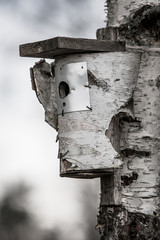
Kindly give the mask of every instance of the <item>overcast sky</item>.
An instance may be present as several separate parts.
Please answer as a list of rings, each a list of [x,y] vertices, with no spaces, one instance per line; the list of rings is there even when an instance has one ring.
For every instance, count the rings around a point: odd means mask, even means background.
[[[33,66],[38,59],[19,57],[19,45],[25,43],[46,39],[58,36],[83,37],[88,38],[96,38],[96,29],[100,28],[105,26],[104,0],[23,0],[0,0],[0,27],[1,31],[0,38],[0,108],[1,112],[0,125],[0,162],[1,166],[0,171],[0,195],[2,196],[8,186],[23,181],[32,186],[32,190],[30,206],[44,227],[49,227],[56,224],[68,222],[68,230],[73,222],[80,225],[81,217],[81,205],[83,189],[88,186],[96,192],[95,205],[97,204],[97,213],[98,211],[98,197],[97,187],[99,184],[99,180],[79,180],[63,178],[59,178],[59,162],[57,158],[58,146],[55,142],[56,136],[56,131],[44,122],[44,112],[35,95],[31,88],[29,73],[29,68]]]

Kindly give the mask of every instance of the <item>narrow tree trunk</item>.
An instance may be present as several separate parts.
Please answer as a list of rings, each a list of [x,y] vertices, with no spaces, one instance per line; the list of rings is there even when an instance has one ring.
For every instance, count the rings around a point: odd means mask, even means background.
[[[127,240],[136,239],[156,240],[160,239],[160,190],[159,186],[160,164],[160,70],[160,4],[160,0],[108,0],[107,5],[108,17],[107,28],[97,30],[97,38],[105,40],[125,40],[127,44],[127,52],[139,52],[141,57],[136,85],[132,97],[126,106],[132,113],[132,117],[120,113],[113,118],[107,135],[111,142],[113,147],[119,154],[123,160],[123,168],[115,171],[113,175],[101,178],[101,200],[97,226],[101,235],[101,240],[112,239],[116,240],[121,239]],[[117,202],[117,195],[119,200]]]

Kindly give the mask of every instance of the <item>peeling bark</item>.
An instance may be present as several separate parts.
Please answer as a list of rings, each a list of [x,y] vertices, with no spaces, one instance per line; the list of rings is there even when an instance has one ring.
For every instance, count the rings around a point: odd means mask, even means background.
[[[50,66],[44,59],[36,63],[33,68],[30,69],[32,85],[32,89],[36,92],[37,97],[39,101],[43,106],[45,110],[45,121],[55,129],[57,130],[58,128],[57,107],[56,98],[55,79],[54,74],[54,67],[53,62]]]

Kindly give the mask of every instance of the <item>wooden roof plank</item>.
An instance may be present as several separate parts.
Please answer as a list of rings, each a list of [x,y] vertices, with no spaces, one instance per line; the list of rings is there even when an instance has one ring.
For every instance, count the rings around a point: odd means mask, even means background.
[[[121,51],[125,51],[125,42],[119,41],[110,41],[102,40],[90,39],[78,38],[60,37],[56,37],[54,38],[26,44],[20,45],[20,56],[25,57],[49,58],[53,59],[58,56],[69,54],[79,53],[100,52],[110,52]]]

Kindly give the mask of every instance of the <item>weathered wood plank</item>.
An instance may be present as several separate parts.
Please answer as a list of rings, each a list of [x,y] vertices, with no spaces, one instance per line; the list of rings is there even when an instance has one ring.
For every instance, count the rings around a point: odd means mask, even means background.
[[[25,57],[49,58],[53,59],[57,56],[69,54],[74,53],[81,53],[86,52],[84,53],[95,52],[110,52],[121,51],[125,51],[125,42],[119,41],[108,41],[92,39],[75,38],[61,37],[56,37],[54,38],[45,40],[26,44],[20,45],[20,56]]]
[[[101,206],[106,206],[121,205],[121,170],[115,170],[113,174],[109,174],[105,176],[101,176]]]
[[[64,173],[60,173],[61,178],[62,177],[79,178],[84,179],[82,178],[87,179],[89,179],[101,177],[105,178],[109,176],[114,174],[115,170],[112,168],[108,169],[96,169],[92,170],[94,169],[89,170],[91,169],[83,170],[72,170],[68,172]]]

